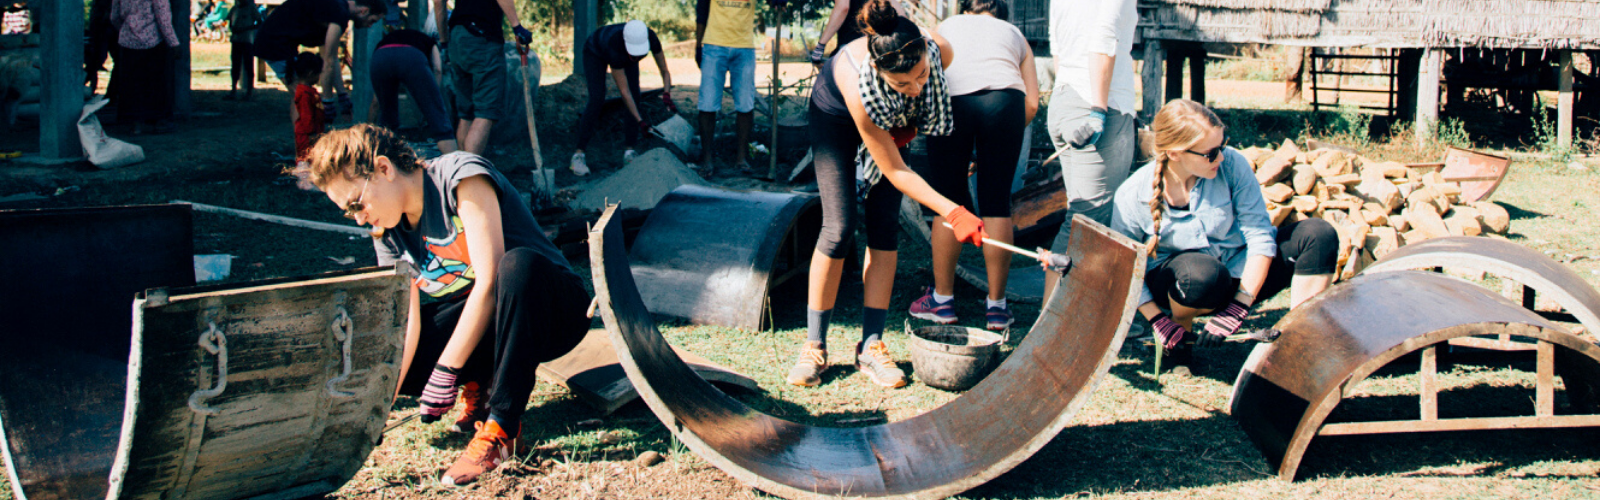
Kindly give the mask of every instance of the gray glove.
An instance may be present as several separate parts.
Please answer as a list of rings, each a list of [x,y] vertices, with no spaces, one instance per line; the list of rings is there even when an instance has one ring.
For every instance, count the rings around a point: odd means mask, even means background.
[[[1082,149],[1090,145],[1097,143],[1103,132],[1105,120],[1108,112],[1107,108],[1096,107],[1091,109],[1088,117],[1082,122],[1078,128],[1070,133],[1070,146],[1076,149]]]

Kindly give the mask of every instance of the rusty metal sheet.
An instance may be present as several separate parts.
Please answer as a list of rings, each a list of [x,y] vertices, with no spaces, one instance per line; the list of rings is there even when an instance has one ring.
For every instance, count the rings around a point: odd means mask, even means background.
[[[639,397],[619,361],[609,336],[604,329],[593,329],[571,352],[557,359],[539,365],[538,375],[548,381],[565,386],[591,406],[607,415]],[[759,385],[752,379],[688,351],[673,346],[674,350],[703,380],[753,391],[759,390]]]
[[[955,400],[911,419],[872,427],[834,428],[804,425],[764,414],[723,393],[697,377],[663,339],[638,293],[623,250],[619,228],[610,225],[610,210],[590,234],[591,259],[599,308],[626,373],[652,411],[674,435],[700,456],[745,483],[769,493],[793,499],[818,499],[839,497],[944,498],[987,482],[1027,459],[1066,426],[1113,364],[1137,305],[1138,287],[1145,267],[1142,246],[1082,217],[1074,219],[1073,271],[1061,282],[1031,331],[991,375]]]
[[[1507,172],[1511,162],[1509,158],[1481,152],[1449,147],[1441,173],[1445,181],[1458,182],[1463,190],[1459,199],[1466,203],[1484,201],[1497,189]]]
[[[1027,303],[1039,303],[1043,301],[1045,281],[1045,271],[1037,265],[1011,269],[1007,284],[1007,299]],[[931,242],[931,226],[928,219],[924,216],[922,206],[908,197],[903,200],[900,215],[901,226],[917,241]],[[987,292],[988,288],[987,271],[985,267],[958,262],[956,269],[957,276],[980,290]],[[1055,184],[1058,188],[1061,184],[1058,179]]]
[[[821,211],[817,197],[809,195],[730,190],[722,188],[686,185],[673,190],[656,205],[635,240],[628,258],[633,262],[632,273],[649,312],[681,318],[700,324],[711,324],[753,331],[762,329],[766,322],[765,305],[769,289],[787,277],[803,275],[820,231]]]
[[[1495,293],[1463,280],[1428,272],[1398,271],[1363,275],[1334,287],[1289,312],[1276,326],[1283,334],[1275,343],[1257,345],[1238,376],[1231,399],[1231,413],[1282,479],[1293,480],[1309,443],[1344,395],[1343,391],[1399,357],[1463,336],[1510,333],[1554,343],[1567,352],[1569,390],[1592,394],[1600,379],[1600,349]]]
[[[1572,314],[1592,335],[1600,335],[1600,293],[1570,268],[1536,251],[1505,240],[1477,237],[1449,237],[1433,239],[1402,247],[1366,268],[1363,274],[1412,269],[1430,269],[1438,267],[1486,272],[1511,280],[1534,289],[1538,294],[1548,297]]]
[[[191,210],[183,204],[74,209],[0,211],[0,258],[9,264],[6,287],[0,287],[0,303],[5,304],[7,327],[0,335],[0,447],[16,498],[42,500],[104,497],[121,424],[131,316],[129,307],[137,292],[150,287],[194,284]]]

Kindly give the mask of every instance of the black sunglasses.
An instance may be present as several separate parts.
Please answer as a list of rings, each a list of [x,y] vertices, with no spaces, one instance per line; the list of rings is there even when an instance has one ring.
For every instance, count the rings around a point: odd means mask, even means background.
[[[356,199],[346,204],[343,216],[349,219],[354,220],[359,213],[366,209],[363,200],[365,194],[370,183],[370,178],[368,178],[359,193]]]
[[[1200,156],[1205,158],[1207,162],[1216,162],[1227,146],[1228,139],[1225,135],[1222,143],[1217,147],[1205,152],[1199,152],[1185,149],[1184,152]]]

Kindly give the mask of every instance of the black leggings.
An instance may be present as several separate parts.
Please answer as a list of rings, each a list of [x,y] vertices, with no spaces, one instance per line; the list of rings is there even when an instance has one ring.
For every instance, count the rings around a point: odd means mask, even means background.
[[[611,79],[611,74],[603,56],[586,49],[584,56],[584,77],[588,94],[588,101],[579,123],[578,138],[576,149],[586,150],[596,131],[607,93],[606,81]],[[624,70],[629,89],[618,89],[629,93],[643,117],[642,95],[640,90],[638,65],[634,64]],[[629,126],[625,127],[625,146],[631,148],[637,144],[639,137],[638,123],[629,116]],[[623,113],[627,115],[626,108]]]
[[[855,157],[862,140],[854,122],[848,117],[842,117],[826,113],[813,104],[809,108],[809,136],[812,144],[814,165],[823,211],[823,223],[816,250],[832,259],[843,258],[851,247],[850,242],[860,218],[857,214],[858,196]],[[896,251],[899,233],[898,218],[902,196],[887,179],[883,179],[871,188],[866,195],[864,209],[868,248],[876,250]]]
[[[1157,305],[1170,310],[1169,297],[1180,304],[1191,308],[1216,310],[1226,306],[1239,289],[1240,279],[1232,276],[1226,266],[1217,258],[1196,250],[1178,252],[1162,263],[1148,270],[1145,277],[1145,284],[1151,292]],[[1330,274],[1335,271],[1340,238],[1330,223],[1320,219],[1308,219],[1279,226],[1276,240],[1278,248],[1264,283],[1256,295],[1256,303],[1264,302],[1289,286],[1292,275],[1311,275]]]
[[[930,171],[923,177],[937,192],[963,207],[974,208],[972,197],[968,189],[968,166],[973,160],[976,148],[976,179],[977,205],[973,211],[981,217],[1011,217],[1011,188],[1020,152],[1024,123],[1026,93],[1015,89],[981,91],[951,98],[955,126],[952,135],[946,137],[930,136],[926,139]]]
[[[572,350],[587,334],[590,321],[585,315],[589,299],[579,277],[569,269],[528,248],[514,248],[503,256],[496,275],[496,293],[493,319],[461,371],[460,384],[468,381],[489,382],[489,407],[493,415],[515,420],[523,414],[535,383],[537,364],[555,359]],[[417,396],[426,384],[434,366],[448,343],[464,309],[467,296],[422,305],[422,332],[400,393]]]

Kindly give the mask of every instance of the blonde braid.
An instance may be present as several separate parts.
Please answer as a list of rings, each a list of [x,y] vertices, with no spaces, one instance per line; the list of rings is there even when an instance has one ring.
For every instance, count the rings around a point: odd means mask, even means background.
[[[1146,250],[1149,257],[1154,258],[1158,247],[1161,223],[1165,172],[1167,168],[1167,158],[1159,153],[1156,163],[1156,169],[1153,173],[1152,188],[1152,197],[1149,203],[1150,214],[1153,223],[1151,233],[1146,246]]]

